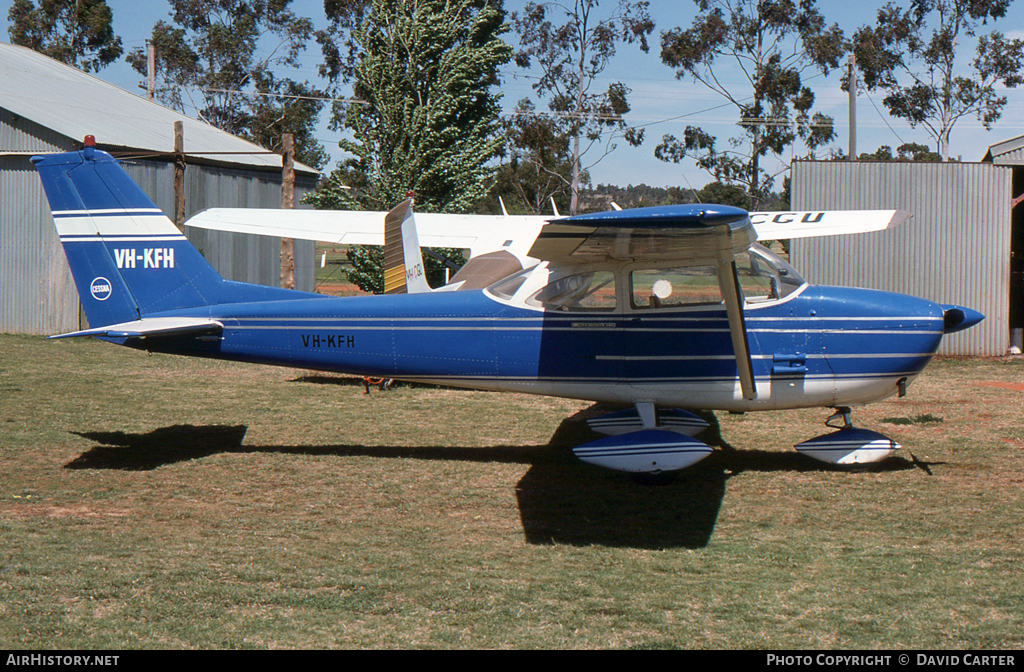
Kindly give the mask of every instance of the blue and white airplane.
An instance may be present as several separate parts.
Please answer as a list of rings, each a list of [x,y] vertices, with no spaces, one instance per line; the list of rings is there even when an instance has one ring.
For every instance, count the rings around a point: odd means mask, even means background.
[[[884,435],[851,426],[849,408],[903,393],[935,354],[943,334],[968,328],[984,317],[969,309],[878,291],[809,285],[784,261],[757,243],[753,216],[737,208],[709,205],[644,208],[554,219],[540,226],[519,270],[480,289],[469,289],[456,275],[451,291],[429,291],[414,283],[417,250],[405,249],[406,293],[340,298],[224,280],[109,155],[87,144],[82,151],[34,157],[90,328],[56,337],[90,336],[141,350],[346,373],[479,389],[523,392],[622,404],[627,410],[593,419],[591,427],[610,436],[575,448],[584,461],[629,472],[669,472],[689,466],[713,451],[693,436],[707,425],[684,408],[739,412],[814,407],[835,408],[827,424],[839,430],[795,446],[812,457],[838,464],[873,462],[891,455],[899,446]],[[392,220],[404,224],[412,218],[410,201],[392,211]]]

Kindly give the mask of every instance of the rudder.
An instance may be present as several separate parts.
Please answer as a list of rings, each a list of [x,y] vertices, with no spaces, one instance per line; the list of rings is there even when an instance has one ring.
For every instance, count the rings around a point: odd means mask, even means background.
[[[83,151],[33,157],[51,208],[55,225],[67,258],[90,326],[94,327],[130,321],[161,311],[209,305],[218,302],[224,281],[146,194],[130,178],[110,155],[87,146]]]

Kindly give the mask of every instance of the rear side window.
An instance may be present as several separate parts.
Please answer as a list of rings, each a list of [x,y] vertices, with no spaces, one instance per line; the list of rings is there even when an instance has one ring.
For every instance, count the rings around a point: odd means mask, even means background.
[[[487,288],[488,292],[501,299],[510,300],[523,284],[535,268],[531,267],[500,280]]]

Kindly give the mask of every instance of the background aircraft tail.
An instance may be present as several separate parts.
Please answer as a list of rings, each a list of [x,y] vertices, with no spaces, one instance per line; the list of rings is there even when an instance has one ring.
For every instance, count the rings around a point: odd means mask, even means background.
[[[41,177],[57,230],[75,280],[85,314],[92,327],[132,321],[162,311],[214,304],[220,301],[225,282],[169,219],[131,179],[110,155],[88,146],[82,151],[36,157],[32,159]]]
[[[402,293],[424,293],[432,291],[427,282],[413,212],[413,203],[410,197],[387,213],[385,218],[384,241],[384,280],[385,294]]]

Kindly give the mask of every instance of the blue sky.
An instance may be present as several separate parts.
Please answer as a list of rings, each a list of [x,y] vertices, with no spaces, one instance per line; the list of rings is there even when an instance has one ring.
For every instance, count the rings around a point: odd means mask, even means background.
[[[725,146],[728,138],[736,134],[735,115],[730,108],[713,109],[725,101],[693,81],[676,79],[673,71],[659,61],[657,45],[661,31],[689,24],[696,12],[694,4],[683,0],[652,0],[650,12],[657,26],[650,53],[645,54],[633,46],[623,46],[606,74],[607,83],[620,80],[632,89],[630,123],[646,127],[646,141],[640,148],[631,148],[620,142],[615,152],[591,169],[593,182],[623,185],[645,183],[654,186],[702,186],[711,178],[688,163],[676,165],[664,163],[654,158],[654,148],[666,132],[681,135],[687,124],[695,124],[718,136],[720,145]],[[1001,119],[989,133],[973,117],[962,120],[955,126],[951,142],[951,156],[974,162],[981,159],[989,145],[1024,133],[1024,87],[1004,92],[1010,100]],[[905,142],[932,143],[924,130],[913,130],[904,122],[884,116],[880,93],[860,96],[857,108],[857,151],[872,151],[881,145],[897,146]],[[121,37],[126,53],[136,47],[142,47],[156,20],[168,19],[169,5],[163,0],[107,0],[114,13],[115,31]],[[839,89],[838,75],[818,76],[807,81],[816,94],[816,108],[834,118],[838,138],[832,146],[848,150],[848,96]],[[819,2],[829,22],[837,22],[848,35],[862,25],[873,23],[881,0],[868,0],[857,3]],[[510,110],[520,98],[531,95],[530,80],[510,64],[505,70],[502,88],[504,109]],[[125,89],[145,94],[137,88],[141,78],[124,62],[105,67],[97,76]],[[293,0],[292,7],[297,14],[310,17],[318,27],[325,25],[322,0]],[[997,24],[997,28],[1013,37],[1024,37],[1024,7],[1011,8],[1011,14]],[[316,82],[319,50],[311,44],[302,68],[290,76]],[[335,160],[341,156],[336,148],[338,136],[323,125],[318,137]],[[1,41],[7,41],[7,13],[12,0],[0,0]],[[523,6],[526,0],[505,0],[510,12]]]

